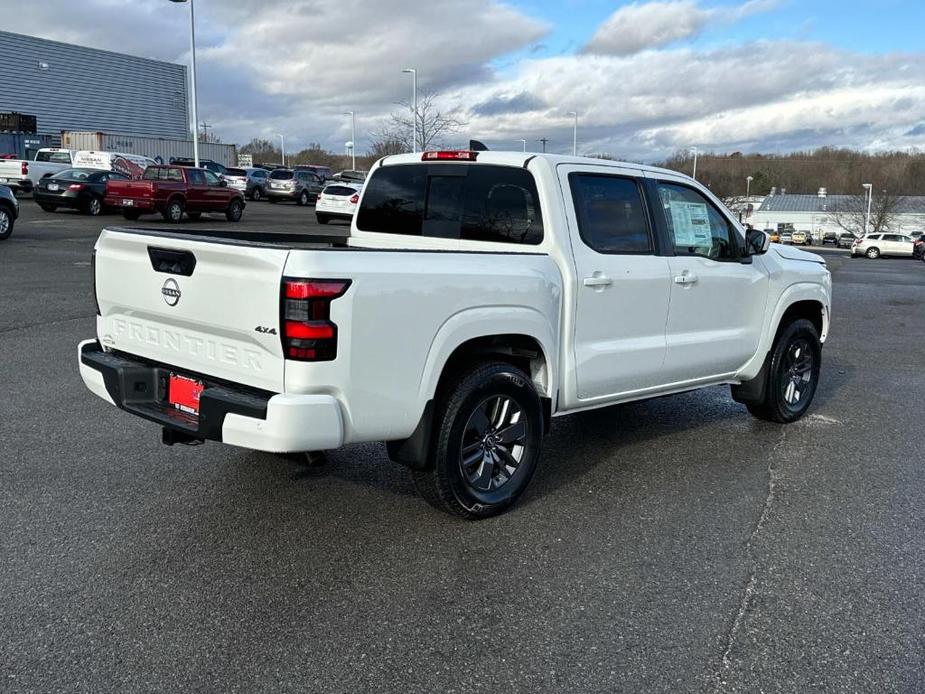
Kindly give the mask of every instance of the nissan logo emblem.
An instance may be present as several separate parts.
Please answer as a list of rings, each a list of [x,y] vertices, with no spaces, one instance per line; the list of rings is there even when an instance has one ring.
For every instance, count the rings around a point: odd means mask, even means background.
[[[181,293],[178,284],[173,278],[168,278],[162,287],[161,292],[166,303],[170,306],[174,306],[180,301]]]

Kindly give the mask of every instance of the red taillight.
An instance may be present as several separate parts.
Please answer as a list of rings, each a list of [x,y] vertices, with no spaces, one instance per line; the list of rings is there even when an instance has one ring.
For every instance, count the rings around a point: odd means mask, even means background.
[[[359,200],[359,194],[354,194],[350,199],[350,203],[353,204],[358,204]]]
[[[479,152],[464,150],[442,150],[440,151],[428,151],[423,153],[422,161],[443,160],[468,161],[475,161]]]
[[[862,239],[858,238],[854,240],[853,245],[860,245],[862,241]]]
[[[310,361],[328,361],[336,358],[337,342],[337,326],[330,319],[330,306],[332,301],[345,293],[350,285],[350,280],[323,280],[319,279],[297,280],[284,278],[282,290],[282,344],[285,358],[293,360]]]
[[[71,184],[68,186],[68,190],[73,191],[79,191],[83,189],[85,185],[74,183],[76,184]]]
[[[320,201],[322,197],[322,193],[318,193],[316,199],[316,201]]]
[[[29,170],[28,163],[27,161],[22,161],[21,164],[21,175],[24,176],[28,175]]]

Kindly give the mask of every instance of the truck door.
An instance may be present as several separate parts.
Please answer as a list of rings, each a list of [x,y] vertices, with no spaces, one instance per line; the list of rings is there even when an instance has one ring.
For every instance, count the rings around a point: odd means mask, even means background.
[[[566,198],[565,204],[576,271],[575,316],[573,345],[578,403],[658,386],[661,382],[660,372],[666,353],[665,325],[667,320],[670,285],[668,258],[657,255],[657,243],[647,206],[640,172],[632,169],[574,167],[565,165],[558,168],[560,183]]]
[[[205,172],[201,170],[192,168],[187,170],[187,198],[186,207],[188,211],[195,212],[202,212],[207,210],[207,202],[208,188],[206,184]]]
[[[758,258],[742,261],[741,247],[744,243],[731,221],[712,200],[682,179],[676,180],[657,180],[652,183],[658,197],[657,208],[668,231],[668,237],[673,244],[673,254],[669,259],[671,270],[671,294],[667,330],[667,351],[663,373],[668,382],[683,382],[735,373],[755,354],[761,336],[770,279]]]

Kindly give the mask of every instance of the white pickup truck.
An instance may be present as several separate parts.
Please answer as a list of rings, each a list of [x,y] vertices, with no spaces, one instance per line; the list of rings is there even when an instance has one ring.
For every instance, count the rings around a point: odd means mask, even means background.
[[[33,160],[0,159],[0,184],[7,185],[17,193],[30,193],[44,176],[49,176],[72,167],[75,151],[57,148],[42,148],[37,151]]]
[[[711,192],[683,174],[644,166],[573,157],[464,151],[389,156],[373,166],[345,246],[278,235],[109,228],[102,231],[94,251],[97,338],[79,344],[79,369],[87,388],[107,402],[162,426],[164,443],[215,441],[268,452],[322,451],[357,442],[386,441],[391,458],[408,466],[422,495],[435,507],[469,518],[487,517],[509,507],[525,489],[537,466],[551,418],[583,410],[722,384],[757,417],[786,424],[803,416],[814,396],[830,317],[831,278],[819,256],[773,243],[757,229],[745,233]]]

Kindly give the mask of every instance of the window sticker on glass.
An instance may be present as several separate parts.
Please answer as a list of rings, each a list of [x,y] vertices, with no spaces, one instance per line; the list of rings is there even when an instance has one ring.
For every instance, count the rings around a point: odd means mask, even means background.
[[[702,203],[671,200],[669,206],[676,245],[680,246],[701,247],[710,247],[712,243],[712,235],[707,205]]]

